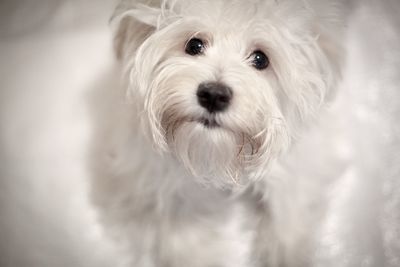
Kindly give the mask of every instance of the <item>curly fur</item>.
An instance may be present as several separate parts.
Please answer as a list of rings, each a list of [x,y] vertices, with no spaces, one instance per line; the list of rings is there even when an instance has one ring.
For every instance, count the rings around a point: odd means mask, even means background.
[[[125,245],[132,255],[132,266],[150,267],[155,266],[238,266],[307,266],[313,238],[309,232],[314,217],[321,213],[309,213],[309,206],[318,201],[317,194],[310,194],[319,186],[296,181],[289,167],[293,160],[293,146],[333,96],[339,78],[342,47],[340,5],[331,1],[291,1],[287,0],[243,1],[166,0],[162,1],[123,1],[117,8],[112,20],[115,26],[115,49],[119,64],[117,71],[122,73],[121,91],[116,90],[116,98],[112,99],[114,118],[101,151],[105,161],[97,163],[98,175],[94,180],[94,200],[101,208],[104,224],[112,225],[113,233],[120,239],[125,239]],[[228,111],[210,115],[197,103],[196,90],[199,84],[206,81],[219,81],[231,86],[234,96]],[[191,37],[201,38],[207,44],[204,55],[195,57],[185,54],[184,47]],[[270,66],[261,72],[250,65],[249,57],[254,50],[263,50],[270,58]],[[220,126],[207,128],[200,121],[211,117]],[[122,100],[126,95],[129,100],[125,105]]]

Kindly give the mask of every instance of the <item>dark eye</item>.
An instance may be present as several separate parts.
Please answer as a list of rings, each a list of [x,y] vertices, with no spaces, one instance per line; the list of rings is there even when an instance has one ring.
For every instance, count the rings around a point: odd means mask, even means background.
[[[186,45],[185,50],[186,53],[193,56],[196,55],[202,54],[204,51],[205,46],[203,41],[200,39],[197,38],[193,38],[189,40]]]
[[[269,64],[269,60],[267,56],[261,51],[259,50],[257,50],[253,52],[253,53],[250,57],[252,61],[251,62],[254,67],[259,70],[262,70],[267,68]]]

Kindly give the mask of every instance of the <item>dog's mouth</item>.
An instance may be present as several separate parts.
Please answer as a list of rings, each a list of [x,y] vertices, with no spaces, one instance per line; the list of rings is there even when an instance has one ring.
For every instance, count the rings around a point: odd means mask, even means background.
[[[220,127],[219,123],[216,121],[215,117],[211,117],[205,118],[207,117],[203,117],[199,119],[198,118],[198,122],[207,128],[215,128]]]

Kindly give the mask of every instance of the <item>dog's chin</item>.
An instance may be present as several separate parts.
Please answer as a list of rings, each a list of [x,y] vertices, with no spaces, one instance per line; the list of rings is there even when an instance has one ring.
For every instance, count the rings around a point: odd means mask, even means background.
[[[271,119],[263,123],[258,124],[264,127],[256,128],[251,120],[241,128],[230,121],[226,121],[220,116],[209,114],[196,117],[192,116],[179,116],[175,113],[165,113],[161,122],[162,129],[160,137],[156,132],[152,135],[161,138],[154,140],[156,145],[162,143],[164,149],[168,151],[197,179],[202,183],[224,188],[235,186],[245,185],[249,182],[265,177],[271,162],[278,157],[281,152],[285,150],[289,142],[285,125],[278,119]],[[152,129],[157,131],[157,126]]]
[[[201,183],[221,188],[230,188],[235,185],[243,183],[241,179],[242,165],[240,159],[240,142],[236,134],[228,129],[220,122],[211,117],[202,117],[202,118],[183,121],[178,125],[176,125],[172,135],[170,134],[167,139],[170,148],[177,158],[194,177]]]

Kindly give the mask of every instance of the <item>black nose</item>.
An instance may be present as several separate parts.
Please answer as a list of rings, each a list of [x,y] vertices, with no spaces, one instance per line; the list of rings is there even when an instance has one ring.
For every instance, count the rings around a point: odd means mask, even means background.
[[[233,94],[231,88],[221,83],[215,82],[209,82],[205,83],[201,83],[198,88],[197,92],[197,96],[199,104],[210,112],[210,113],[224,111],[229,105]]]

